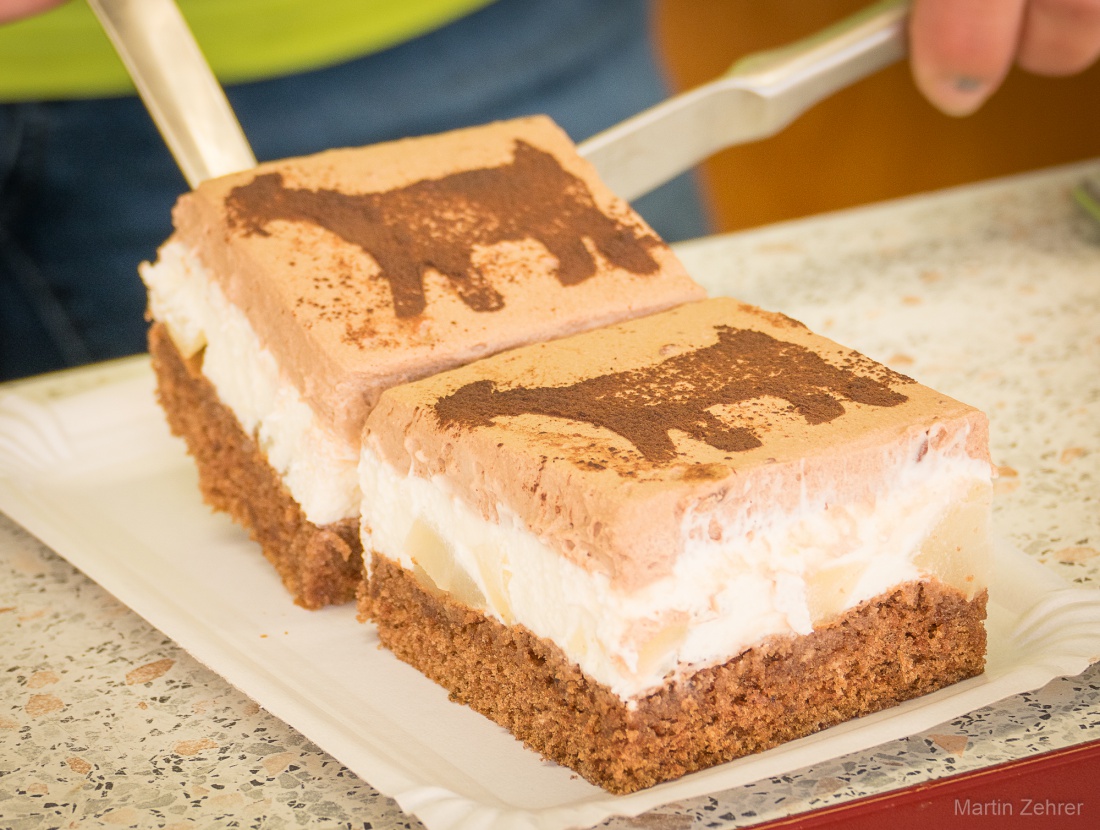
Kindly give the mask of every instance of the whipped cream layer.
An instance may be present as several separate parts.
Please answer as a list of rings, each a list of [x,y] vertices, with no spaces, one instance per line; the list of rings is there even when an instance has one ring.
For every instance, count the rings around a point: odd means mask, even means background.
[[[359,493],[356,470],[359,449],[323,427],[312,408],[303,400],[296,387],[282,374],[272,353],[263,346],[243,313],[227,300],[220,287],[187,244],[171,240],[163,246],[155,263],[144,263],[139,270],[149,292],[149,309],[154,319],[165,324],[176,347],[186,359],[202,352],[202,372],[214,387],[221,402],[233,412],[245,433],[253,438],[309,521],[319,526],[359,516]]]
[[[987,528],[991,493],[989,464],[968,455],[964,432],[934,450],[888,451],[872,498],[852,503],[834,501],[837,492],[804,493],[794,509],[758,510],[749,518],[703,509],[686,512],[681,522],[682,549],[670,572],[640,587],[625,589],[598,570],[587,569],[562,556],[502,502],[491,518],[465,501],[443,475],[425,479],[382,460],[367,440],[359,467],[364,502],[363,544],[414,573],[431,590],[439,589],[506,625],[520,625],[557,646],[586,673],[625,700],[642,696],[675,677],[728,660],[770,637],[808,634],[817,626],[908,581],[934,579],[953,585],[969,598],[985,588],[990,554]]]

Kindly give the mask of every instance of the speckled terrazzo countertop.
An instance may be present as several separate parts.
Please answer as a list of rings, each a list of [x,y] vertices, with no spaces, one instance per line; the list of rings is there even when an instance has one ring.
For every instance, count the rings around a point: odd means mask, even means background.
[[[679,250],[692,273],[714,293],[726,293],[796,317],[811,327],[990,413],[993,458],[1000,468],[995,505],[995,526],[1012,544],[1082,587],[1100,587],[1100,229],[1072,205],[1069,189],[1096,162],[683,245]],[[419,827],[417,822],[298,733],[245,697],[7,518],[0,514],[0,827],[16,829],[108,827]],[[605,823],[614,828],[738,827],[1100,738],[1100,664],[1073,678],[1063,678],[916,735],[784,776]],[[72,384],[96,384],[97,371],[74,372]]]

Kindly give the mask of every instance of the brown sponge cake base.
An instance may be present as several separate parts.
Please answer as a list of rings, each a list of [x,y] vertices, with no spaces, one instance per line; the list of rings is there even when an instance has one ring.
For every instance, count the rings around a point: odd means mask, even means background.
[[[149,330],[149,347],[157,383],[157,396],[173,433],[183,438],[197,466],[201,492],[207,505],[229,514],[258,543],[298,605],[311,609],[352,601],[362,578],[362,550],[356,518],[322,526],[310,523],[254,441],[242,429],[234,414],[219,401],[216,391],[201,372],[202,353],[185,361],[162,324],[154,324]]]
[[[613,793],[628,793],[803,736],[854,717],[874,712],[980,673],[984,667],[986,594],[969,601],[957,591],[938,582],[912,582],[863,604],[807,636],[775,638],[719,666],[707,668],[638,700],[633,710],[606,687],[591,680],[556,647],[519,626],[508,627],[440,593],[424,588],[411,573],[376,552],[360,600],[360,616],[376,623],[382,644],[445,688],[453,700],[466,704],[502,725],[530,747]]]

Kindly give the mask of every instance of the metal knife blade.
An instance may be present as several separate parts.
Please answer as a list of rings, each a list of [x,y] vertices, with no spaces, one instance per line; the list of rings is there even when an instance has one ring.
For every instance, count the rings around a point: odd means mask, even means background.
[[[256,166],[256,160],[220,85],[210,69],[174,0],[87,0],[111,40],[131,76],[140,95],[189,184],[194,187],[203,180]]]
[[[812,105],[839,90],[901,59],[907,52],[906,29],[910,0],[883,0],[810,37],[783,48],[751,55],[735,64],[726,74],[711,82],[671,98],[581,143],[578,149],[593,164],[606,184],[621,197],[632,201],[726,147],[768,137],[782,129]]]

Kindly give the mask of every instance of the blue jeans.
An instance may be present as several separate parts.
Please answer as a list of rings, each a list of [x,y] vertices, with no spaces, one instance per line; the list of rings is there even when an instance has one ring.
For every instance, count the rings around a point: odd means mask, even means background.
[[[336,146],[354,146],[534,113],[548,113],[578,141],[660,100],[668,93],[650,48],[645,0],[500,0],[484,9],[442,29],[383,52],[323,70],[229,88],[228,95],[259,160],[297,156]],[[0,105],[0,380],[141,352],[145,347],[145,292],[135,270],[171,232],[170,207],[187,186],[138,99],[121,98]],[[692,179],[684,177],[639,200],[636,207],[667,240],[676,241],[708,232]]]

